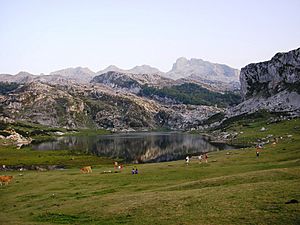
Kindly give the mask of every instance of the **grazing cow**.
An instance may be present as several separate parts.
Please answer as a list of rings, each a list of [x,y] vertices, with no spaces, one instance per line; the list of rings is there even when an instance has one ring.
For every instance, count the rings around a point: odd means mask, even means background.
[[[13,176],[0,176],[0,181],[2,187],[3,184],[7,185],[13,178]]]
[[[81,173],[92,173],[92,167],[91,166],[87,166],[85,167],[84,167],[80,169]]]

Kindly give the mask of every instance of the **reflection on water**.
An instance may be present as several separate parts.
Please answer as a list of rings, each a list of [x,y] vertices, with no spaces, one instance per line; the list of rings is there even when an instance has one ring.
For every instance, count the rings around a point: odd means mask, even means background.
[[[133,162],[137,163],[146,162],[157,162],[177,160],[185,158],[188,155],[198,155],[202,152],[208,152],[223,149],[228,149],[233,148],[227,145],[221,145],[212,144],[203,136],[179,133],[161,132],[151,133],[139,133],[119,134],[95,136],[75,136],[59,137],[54,141],[41,143],[33,145],[33,149],[40,150],[61,150],[66,149],[79,150],[92,153],[96,155],[114,158],[121,158],[128,162]]]

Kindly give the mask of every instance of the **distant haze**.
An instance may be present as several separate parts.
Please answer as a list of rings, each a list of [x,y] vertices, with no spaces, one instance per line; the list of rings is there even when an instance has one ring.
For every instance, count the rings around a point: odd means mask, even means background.
[[[268,60],[277,52],[285,52],[300,47],[300,0],[277,1],[267,0],[240,1],[236,0],[214,0],[210,1],[192,0],[181,1],[177,0],[132,0],[128,1],[120,0],[89,0],[85,1],[75,0],[29,0],[25,1],[9,0],[0,0],[0,73],[16,74],[20,71],[27,71],[33,74],[48,73],[70,67],[87,67],[94,71],[100,71],[111,64],[124,69],[129,69],[135,66],[150,65],[164,72],[171,70],[173,64],[178,57],[194,58],[217,63],[225,64],[231,67],[239,69],[250,63]],[[143,66],[135,69],[142,70]]]

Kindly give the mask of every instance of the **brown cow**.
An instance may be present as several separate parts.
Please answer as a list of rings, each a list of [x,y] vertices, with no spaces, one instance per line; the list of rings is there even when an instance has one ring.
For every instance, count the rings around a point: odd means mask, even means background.
[[[13,178],[13,176],[0,176],[1,187],[3,184],[7,185]]]
[[[91,166],[87,166],[85,167],[84,167],[80,169],[81,173],[92,173],[92,167]]]

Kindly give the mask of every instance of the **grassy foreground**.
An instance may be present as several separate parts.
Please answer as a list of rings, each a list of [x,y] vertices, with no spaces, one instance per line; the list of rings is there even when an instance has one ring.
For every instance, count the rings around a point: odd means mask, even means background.
[[[109,162],[95,161],[92,157],[70,165],[71,169],[41,172],[35,171],[26,171],[2,172],[3,175],[13,175],[14,179],[9,185],[0,187],[0,224],[127,224],[256,224],[300,224],[300,204],[284,204],[292,199],[300,200],[300,119],[265,125],[267,132],[260,132],[261,124],[240,128],[243,132],[241,138],[248,139],[263,138],[270,134],[284,137],[275,145],[269,144],[262,150],[260,158],[255,158],[255,149],[251,148],[216,152],[209,154],[209,163],[199,163],[194,159],[188,166],[182,161],[137,165],[140,173],[136,175],[131,175],[132,165],[126,165],[122,173],[102,173],[106,170],[114,170]],[[26,159],[26,153],[20,158],[16,152],[12,157],[7,153],[8,149],[1,149],[0,154],[12,163],[18,158],[19,162]],[[80,174],[78,167],[81,163],[95,165],[92,174]],[[36,157],[32,151],[28,150],[27,154],[33,154],[28,159],[44,160],[43,157]]]

